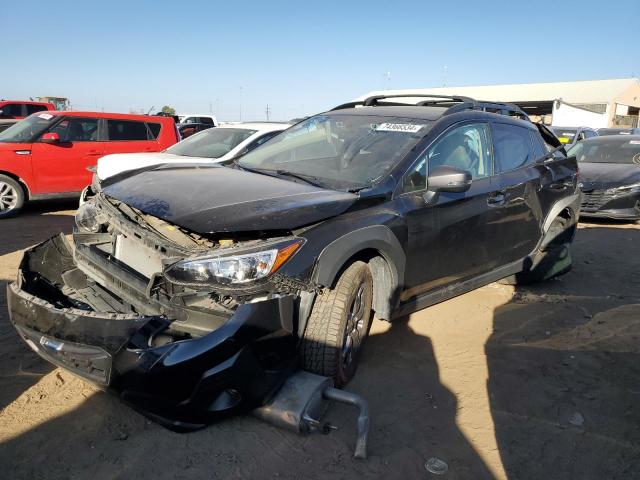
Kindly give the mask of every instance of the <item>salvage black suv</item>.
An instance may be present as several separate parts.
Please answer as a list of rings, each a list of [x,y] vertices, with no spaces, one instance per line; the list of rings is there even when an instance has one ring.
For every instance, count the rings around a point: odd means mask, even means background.
[[[195,429],[213,420],[262,405],[299,367],[332,378],[341,387],[353,376],[373,316],[388,321],[499,279],[530,281],[563,273],[570,267],[569,244],[573,239],[581,198],[576,186],[577,163],[546,128],[534,124],[514,105],[479,102],[469,98],[420,95],[415,98],[373,97],[306,119],[253,151],[223,166],[198,164],[162,165],[120,174],[95,186],[96,195],[78,210],[72,243],[60,235],[25,252],[17,282],[7,286],[11,320],[27,344],[48,360],[119,394],[122,399],[156,420],[175,429]]]

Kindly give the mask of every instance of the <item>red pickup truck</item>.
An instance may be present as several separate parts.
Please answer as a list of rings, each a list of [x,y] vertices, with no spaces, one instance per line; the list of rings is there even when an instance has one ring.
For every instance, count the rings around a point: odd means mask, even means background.
[[[0,100],[0,119],[22,119],[34,113],[45,111],[51,111],[56,109],[53,104],[44,102],[22,101]]]
[[[178,141],[178,134],[173,118],[167,117],[89,112],[45,111],[33,114],[0,133],[0,219],[16,214],[27,200],[78,195],[91,181],[91,173],[88,168],[96,165],[97,159],[106,154],[161,151]]]

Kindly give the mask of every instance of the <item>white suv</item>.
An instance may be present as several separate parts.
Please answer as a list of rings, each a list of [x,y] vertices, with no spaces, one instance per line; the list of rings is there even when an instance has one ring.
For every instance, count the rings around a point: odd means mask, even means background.
[[[219,123],[214,115],[196,114],[180,114],[178,116],[180,124],[193,123],[198,123],[207,124],[215,126],[219,126]]]

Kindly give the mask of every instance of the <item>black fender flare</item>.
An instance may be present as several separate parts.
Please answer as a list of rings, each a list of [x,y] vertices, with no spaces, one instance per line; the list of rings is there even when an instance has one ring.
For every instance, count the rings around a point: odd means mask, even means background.
[[[578,222],[582,193],[579,191],[558,201],[553,205],[546,217],[543,226],[543,233],[547,232],[558,215],[567,208],[572,212],[572,220],[576,223]]]
[[[374,259],[370,264],[374,278],[374,308],[379,318],[390,320],[392,311],[396,306],[404,281],[406,258],[404,251],[397,237],[386,225],[372,225],[352,231],[338,238],[329,244],[323,249],[318,257],[312,278],[315,283],[328,287],[332,286],[348,260],[364,250],[372,249],[378,252],[383,261]]]

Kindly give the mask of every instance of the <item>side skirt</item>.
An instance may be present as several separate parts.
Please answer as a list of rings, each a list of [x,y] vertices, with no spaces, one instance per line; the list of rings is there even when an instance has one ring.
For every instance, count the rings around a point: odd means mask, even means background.
[[[458,283],[449,285],[437,290],[432,291],[410,299],[405,301],[400,304],[393,314],[393,319],[405,316],[433,305],[450,299],[514,274],[521,272],[530,261],[529,257],[498,268],[468,280]]]
[[[61,192],[59,193],[33,194],[29,196],[29,200],[43,200],[62,199],[78,197],[80,196],[80,192]]]

